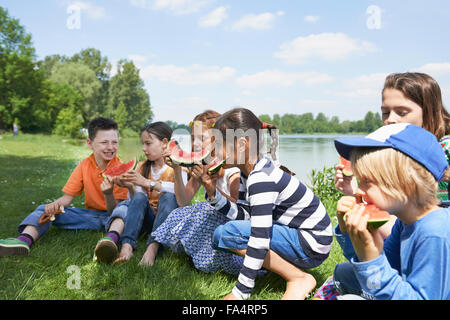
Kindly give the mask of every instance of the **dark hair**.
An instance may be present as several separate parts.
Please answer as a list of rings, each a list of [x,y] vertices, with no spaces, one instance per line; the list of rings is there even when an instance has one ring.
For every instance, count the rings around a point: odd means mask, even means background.
[[[102,117],[98,117],[91,120],[88,125],[88,136],[90,140],[94,140],[99,130],[117,130],[118,132],[118,125],[114,120],[107,118]]]
[[[171,139],[173,131],[172,129],[167,123],[163,122],[153,122],[155,123],[150,123],[145,126],[141,131],[141,136],[143,132],[146,132],[155,136],[161,141],[165,140],[166,138],[169,142]],[[150,172],[152,162],[147,159],[145,163],[142,165],[141,170],[141,175],[147,178]]]
[[[275,155],[276,147],[278,144],[278,138],[277,129],[274,125],[262,122],[253,112],[245,108],[235,108],[223,114],[217,121],[213,127],[217,129],[221,132],[223,136],[226,136],[226,130],[231,129],[236,130],[240,129],[245,132],[252,129],[259,133],[256,136],[257,138],[257,151],[258,155],[261,154],[262,143],[261,142],[260,130],[264,129],[268,129],[271,136],[270,153],[273,160],[277,160]],[[284,166],[283,166],[279,166],[282,170],[292,175],[296,175]]]
[[[406,98],[414,102],[422,108],[423,112],[423,128],[431,132],[440,140],[444,136],[450,133],[450,117],[442,102],[441,90],[435,79],[428,75],[423,73],[415,73],[409,72],[407,73],[395,73],[387,76],[383,91],[387,89],[393,89],[401,91]]]

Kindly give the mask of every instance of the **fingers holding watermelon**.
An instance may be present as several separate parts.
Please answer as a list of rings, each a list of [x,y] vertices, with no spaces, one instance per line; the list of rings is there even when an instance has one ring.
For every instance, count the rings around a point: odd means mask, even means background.
[[[106,195],[110,195],[113,193],[113,189],[114,185],[113,178],[109,176],[104,176],[104,180],[101,184],[100,186],[102,193]]]
[[[345,227],[353,245],[354,250],[360,262],[369,261],[375,259],[382,253],[384,242],[379,230],[369,231],[368,226],[370,215],[365,212],[365,206],[357,204],[345,215]]]

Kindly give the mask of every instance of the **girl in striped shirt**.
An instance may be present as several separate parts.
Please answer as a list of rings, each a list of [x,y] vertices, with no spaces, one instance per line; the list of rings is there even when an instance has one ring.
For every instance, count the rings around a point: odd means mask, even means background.
[[[221,116],[215,125],[216,133],[216,156],[220,158],[220,152],[227,161],[226,167],[238,167],[241,171],[241,182],[238,202],[233,203],[216,191],[213,180],[210,185],[205,185],[208,200],[216,210],[232,220],[216,229],[213,238],[214,248],[230,250],[244,257],[244,264],[240,272],[237,284],[225,299],[249,299],[259,270],[264,268],[281,275],[288,283],[283,299],[303,299],[317,286],[313,276],[301,270],[317,267],[328,257],[332,243],[332,227],[330,219],[323,205],[313,192],[293,176],[281,169],[261,153],[263,124],[250,110],[239,108],[230,111]],[[230,132],[234,132],[232,141],[228,141]],[[236,135],[240,132],[246,135]],[[227,141],[223,141],[226,135]],[[232,149],[230,143],[234,144]]]

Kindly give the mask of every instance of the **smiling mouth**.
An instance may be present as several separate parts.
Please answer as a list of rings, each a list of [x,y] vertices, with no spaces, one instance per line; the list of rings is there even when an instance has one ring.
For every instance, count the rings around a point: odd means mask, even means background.
[[[104,155],[108,157],[110,157],[114,156],[114,152],[104,152]]]

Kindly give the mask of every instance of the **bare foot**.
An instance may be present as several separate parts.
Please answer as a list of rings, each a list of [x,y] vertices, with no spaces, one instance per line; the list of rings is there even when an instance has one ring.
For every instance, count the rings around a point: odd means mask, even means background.
[[[317,283],[312,275],[305,273],[301,278],[297,278],[291,281],[287,282],[287,287],[285,293],[282,298],[282,300],[304,300],[307,296],[315,287]]]
[[[156,242],[152,242],[147,248],[139,264],[140,265],[146,267],[151,267],[154,265],[157,253],[160,246],[160,244]]]
[[[119,258],[116,259],[113,263],[114,266],[123,262],[129,261],[133,255],[133,249],[131,245],[127,243],[126,243],[122,245]]]

